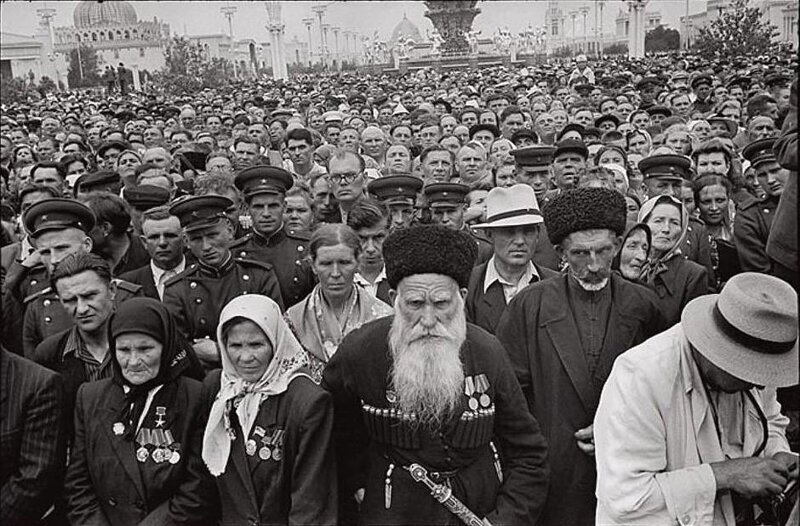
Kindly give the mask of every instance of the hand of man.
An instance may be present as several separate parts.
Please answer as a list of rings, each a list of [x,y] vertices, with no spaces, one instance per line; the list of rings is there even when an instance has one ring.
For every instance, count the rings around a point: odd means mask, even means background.
[[[775,495],[781,493],[788,483],[789,471],[785,460],[770,458],[740,458],[710,464],[716,480],[718,490],[732,490],[747,498]]]
[[[773,455],[773,459],[782,463],[788,471],[788,476],[789,480],[794,480],[798,479],[799,465],[800,456],[798,454],[787,452],[780,452]]]
[[[593,425],[580,429],[574,433],[574,437],[576,438],[578,447],[581,451],[590,456],[594,456],[595,452],[595,448],[593,436]]]
[[[200,360],[205,363],[219,363],[220,359],[216,343],[210,339],[196,339],[193,345],[194,352]]]

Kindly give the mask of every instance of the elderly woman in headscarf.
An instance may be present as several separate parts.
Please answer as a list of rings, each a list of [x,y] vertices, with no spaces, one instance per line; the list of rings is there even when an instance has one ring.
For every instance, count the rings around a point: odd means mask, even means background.
[[[375,238],[368,241],[364,255],[358,235],[349,227],[339,224],[327,224],[317,229],[310,239],[309,248],[313,271],[319,282],[307,297],[287,311],[286,316],[302,345],[309,353],[311,374],[315,381],[320,382],[324,368],[346,335],[369,321],[392,314],[393,309],[364,288],[354,283],[355,274],[359,267],[359,258],[381,257]]]
[[[643,204],[638,214],[638,222],[647,224],[651,232],[652,240],[649,257],[642,269],[641,280],[656,292],[659,299],[659,304],[669,326],[679,322],[683,307],[694,298],[709,293],[708,273],[705,267],[686,258],[681,252],[680,247],[687,234],[689,223],[689,215],[681,201],[671,196],[661,195],[650,199]]]
[[[630,281],[641,283],[640,280],[642,273],[642,269],[648,259],[652,238],[650,229],[645,223],[636,223],[628,228],[622,239],[619,252],[612,263],[612,269],[617,270],[622,276]]]
[[[311,380],[306,371],[307,355],[282,318],[279,306],[265,295],[245,295],[233,299],[221,311],[217,332],[222,368],[209,374],[203,385],[203,401],[210,409],[203,441],[202,457],[216,482],[221,503],[221,524],[230,525],[250,524],[255,525],[269,524],[318,525],[335,524],[337,515],[335,462],[332,444],[333,410],[330,395]]]
[[[109,322],[109,342],[113,372],[113,378],[84,384],[78,389],[75,416],[75,434],[65,484],[68,516],[71,524],[122,525],[185,523],[211,523],[214,488],[208,477],[200,458],[203,423],[201,404],[201,383],[185,375],[198,365],[190,347],[181,340],[174,321],[162,303],[150,298],[133,298],[120,304]]]

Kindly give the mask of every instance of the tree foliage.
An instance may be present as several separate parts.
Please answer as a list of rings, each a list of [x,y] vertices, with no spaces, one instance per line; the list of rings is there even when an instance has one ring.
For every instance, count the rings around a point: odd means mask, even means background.
[[[181,95],[197,93],[204,88],[217,88],[226,84],[233,75],[233,67],[229,60],[218,58],[209,58],[204,50],[199,44],[195,44],[183,37],[175,37],[165,51],[165,65],[161,70],[155,73],[154,78],[155,83],[161,85],[168,94]]]
[[[628,53],[628,43],[616,43],[605,47],[603,51],[605,55],[624,55]]]
[[[729,59],[739,56],[763,55],[771,52],[774,48],[773,40],[778,33],[776,28],[762,19],[762,12],[758,7],[749,7],[749,0],[732,0],[730,7],[719,16],[704,27],[699,28],[699,34],[694,43],[694,47],[698,53],[710,57]]]
[[[0,100],[7,104],[12,104],[17,103],[24,104],[39,100],[41,99],[41,95],[37,90],[35,85],[23,78],[12,78],[4,76],[0,78]]]
[[[667,28],[662,25],[660,25],[645,34],[645,52],[661,52],[677,50],[680,48],[680,34],[677,30]]]
[[[67,78],[70,88],[88,87],[92,87],[101,85],[101,79],[99,73],[99,63],[97,53],[92,47],[80,43],[80,50],[77,48],[71,50],[68,59],[68,69]]]

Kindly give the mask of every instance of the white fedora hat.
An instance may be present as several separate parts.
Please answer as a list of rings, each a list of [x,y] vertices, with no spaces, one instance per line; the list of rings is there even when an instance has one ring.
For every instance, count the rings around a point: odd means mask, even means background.
[[[489,228],[510,227],[543,223],[544,219],[540,210],[533,188],[526,184],[517,184],[507,188],[499,187],[491,189],[486,198],[486,223],[475,225],[474,228]]]
[[[777,278],[759,273],[749,272],[737,275],[729,280],[720,294],[705,295],[697,298],[688,303],[682,312],[681,323],[688,339],[694,348],[717,367],[739,379],[756,385],[774,387],[787,387],[800,383],[800,374],[798,370],[798,317],[797,294],[789,284]]]

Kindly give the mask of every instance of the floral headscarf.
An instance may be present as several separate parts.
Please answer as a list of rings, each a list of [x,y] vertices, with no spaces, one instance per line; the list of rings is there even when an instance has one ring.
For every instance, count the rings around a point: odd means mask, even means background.
[[[659,257],[651,256],[642,268],[642,280],[648,283],[652,283],[656,276],[663,272],[667,269],[666,264],[670,259],[681,255],[681,246],[687,235],[689,223],[689,214],[681,201],[671,196],[665,195],[661,195],[647,200],[642,206],[638,215],[638,222],[646,224],[649,217],[657,205],[662,204],[668,204],[676,206],[680,210],[681,218],[681,234],[673,246],[665,253]]]

